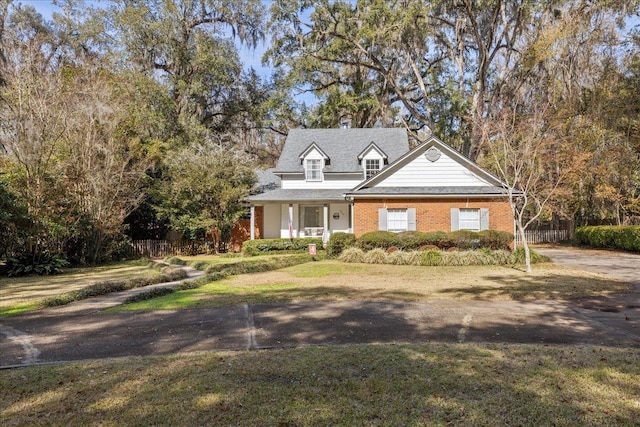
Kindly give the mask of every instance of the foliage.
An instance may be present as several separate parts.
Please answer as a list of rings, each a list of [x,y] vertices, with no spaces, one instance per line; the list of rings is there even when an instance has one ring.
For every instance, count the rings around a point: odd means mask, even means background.
[[[534,250],[530,248],[530,262],[534,264],[539,263],[550,262],[551,260],[549,257],[539,254]],[[526,256],[524,248],[518,247],[513,254],[514,264],[526,264]]]
[[[364,255],[364,262],[371,264],[383,264],[387,263],[387,258],[388,256],[385,250],[379,248],[375,248],[366,252]]]
[[[479,233],[466,230],[459,230],[452,232],[428,232],[410,231],[398,233],[383,231],[376,231],[363,234],[356,241],[356,245],[360,248],[366,250],[377,248],[388,249],[394,247],[404,250],[417,250],[438,248],[444,250],[453,248],[464,249],[477,249],[481,248],[502,249],[509,249],[514,237],[511,233],[487,230]]]
[[[502,231],[490,230],[483,230],[478,233],[478,237],[480,241],[480,246],[483,248],[487,248],[495,250],[499,250],[501,249],[508,250],[513,243],[514,237],[512,233]]]
[[[69,265],[68,261],[58,255],[47,252],[33,253],[23,252],[7,259],[6,264],[7,272],[8,276],[19,276],[35,274],[36,275],[49,275],[61,273],[63,268]]]
[[[327,244],[327,256],[338,256],[346,249],[355,246],[356,240],[355,235],[350,233],[336,232],[331,235]]]
[[[339,259],[344,262],[349,263],[364,263],[364,251],[357,247],[351,247],[346,249],[339,255]]]
[[[620,249],[629,251],[640,252],[640,226],[588,226],[586,227],[580,227],[576,228],[575,233],[576,238],[580,244],[598,248]]]
[[[427,250],[421,252],[420,261],[420,265],[427,266],[437,266],[442,264],[442,252],[438,250]]]
[[[315,244],[317,248],[321,248],[323,244],[321,238],[310,238],[284,239],[261,239],[244,241],[242,250],[243,254],[249,256],[254,256],[265,253],[283,251],[300,251],[307,252],[309,244]]]
[[[356,246],[366,251],[378,248],[386,249],[392,246],[399,246],[398,238],[396,233],[391,232],[387,231],[373,231],[364,234],[357,238]]]
[[[123,281],[111,281],[99,282],[78,290],[67,292],[57,296],[45,299],[43,305],[46,307],[53,307],[68,304],[72,302],[107,294],[151,285],[161,283],[171,282],[187,278],[186,272],[180,269],[168,269],[163,274],[156,276],[136,278]]]
[[[214,237],[214,248],[218,247],[221,240],[226,241],[230,240],[230,230],[244,212],[243,199],[249,192],[256,180],[255,173],[241,153],[235,152],[218,144],[202,143],[184,148],[172,154],[167,161],[167,176],[159,190],[161,203],[157,207],[160,217],[168,219],[173,229],[180,232],[187,238],[201,238],[210,231]]]
[[[342,262],[351,263],[390,264],[403,265],[440,266],[469,266],[492,265],[508,265],[524,263],[524,252],[521,248],[513,254],[510,250],[493,250],[486,248],[480,250],[446,251],[435,249],[430,249],[423,251],[395,251],[387,254],[384,250],[378,248],[365,252],[358,248],[349,248],[342,253],[339,258]],[[538,254],[531,250],[531,263],[549,262],[549,258]]]

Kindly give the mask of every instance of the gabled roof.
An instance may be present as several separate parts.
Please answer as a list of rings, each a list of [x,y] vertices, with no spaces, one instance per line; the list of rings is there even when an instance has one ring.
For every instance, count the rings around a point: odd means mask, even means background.
[[[488,195],[507,194],[504,190],[508,186],[498,178],[464,156],[437,138],[431,138],[408,152],[377,174],[364,181],[346,194],[353,196],[358,195],[369,196],[378,195],[405,194],[409,195],[413,194],[450,195],[456,194],[475,195]],[[465,168],[477,177],[479,185],[475,188],[450,186],[446,191],[441,183],[434,184],[424,183],[419,183],[410,189],[402,187],[378,187],[377,185],[387,179],[421,155],[429,155],[429,150],[435,148]]]
[[[314,141],[299,155],[299,159],[302,160],[312,151],[315,149],[323,158],[325,160],[329,160],[330,158]]]
[[[373,149],[377,151],[385,161],[388,161],[388,157],[384,151],[378,147],[374,141],[372,141],[367,147],[358,154],[357,159],[361,161],[368,152]]]
[[[358,160],[358,155],[367,149],[373,142],[388,158],[389,164],[399,158],[409,150],[408,136],[405,129],[395,128],[380,128],[358,129],[352,128],[348,129],[290,129],[279,160],[275,169],[275,174],[300,173],[304,172],[303,166],[300,161],[300,155],[314,144],[331,160],[331,164],[326,166],[324,170],[325,173],[362,173],[362,168]]]

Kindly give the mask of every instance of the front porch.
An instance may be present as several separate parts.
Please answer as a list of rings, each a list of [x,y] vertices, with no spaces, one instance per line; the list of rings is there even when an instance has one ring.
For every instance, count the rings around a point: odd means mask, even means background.
[[[255,230],[260,229],[262,238],[288,238],[321,237],[326,244],[331,234],[337,232],[353,232],[353,211],[352,206],[349,202],[321,201],[308,201],[284,203],[278,202],[265,202],[261,204],[250,204],[250,239],[254,240],[256,236]],[[256,215],[256,207],[261,207],[262,215]],[[263,224],[257,223],[260,218]]]

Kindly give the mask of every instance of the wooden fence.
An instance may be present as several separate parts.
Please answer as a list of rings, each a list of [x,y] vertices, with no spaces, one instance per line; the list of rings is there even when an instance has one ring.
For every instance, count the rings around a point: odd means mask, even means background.
[[[565,230],[526,230],[525,233],[528,244],[545,243],[556,243],[561,241],[568,240],[572,238],[571,230]],[[522,243],[519,235],[516,235],[516,247]]]
[[[177,241],[173,242],[165,240],[133,240],[131,246],[132,254],[138,256],[144,256],[152,258],[160,258],[168,256],[183,255],[193,255],[206,252],[206,247],[204,242],[184,241]]]

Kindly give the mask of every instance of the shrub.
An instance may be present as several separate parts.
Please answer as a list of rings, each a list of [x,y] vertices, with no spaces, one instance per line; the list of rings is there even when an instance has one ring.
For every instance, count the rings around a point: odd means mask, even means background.
[[[420,261],[420,265],[427,266],[437,266],[442,265],[443,257],[443,253],[439,250],[430,249],[421,253]]]
[[[314,259],[307,254],[298,254],[300,255],[281,256],[268,259],[259,260],[251,259],[231,264],[215,264],[211,265],[206,268],[206,273],[210,275],[214,273],[222,273],[226,275],[232,275],[252,273],[270,271],[304,263],[312,261]]]
[[[166,257],[164,261],[172,265],[178,265],[183,266],[187,265],[187,262],[178,257],[174,256],[170,256],[172,257]]]
[[[492,230],[485,230],[478,233],[479,238],[481,247],[485,248],[489,248],[495,250],[508,250],[513,242],[514,238],[513,234],[507,232]]]
[[[385,250],[380,248],[376,248],[369,251],[364,255],[364,262],[372,264],[383,264],[387,263],[387,255]]]
[[[387,263],[391,264],[400,265],[407,265],[408,253],[403,251],[397,250],[387,254]]]
[[[454,247],[461,249],[478,249],[480,246],[480,239],[477,233],[472,231],[466,230],[458,230],[450,233],[449,236],[452,242]]]
[[[412,265],[417,266],[421,265],[421,257],[422,253],[419,251],[411,251],[406,253],[406,255],[405,260],[407,265]]]
[[[430,243],[428,234],[423,232],[415,231],[407,231],[405,232],[401,232],[397,234],[397,244],[401,249],[406,250],[413,250],[417,249],[426,244]]]
[[[349,263],[364,263],[364,252],[359,248],[355,247],[351,247],[346,249],[340,254],[339,259],[344,262]]]
[[[366,233],[361,236],[357,239],[356,246],[366,251],[379,248],[382,249],[386,249],[392,246],[399,246],[399,241],[397,234],[387,231],[375,231]]]
[[[355,246],[356,239],[354,234],[341,232],[336,232],[331,235],[327,244],[327,255],[335,257],[339,256],[345,249]]]
[[[640,252],[640,226],[588,226],[586,227],[578,227],[575,231],[576,238],[580,244],[598,248],[605,248],[618,249],[637,252]]]
[[[242,250],[243,254],[249,256],[254,256],[271,252],[285,251],[304,252],[308,250],[308,244],[316,244],[318,248],[322,247],[323,243],[321,238],[298,238],[296,239],[265,239],[249,240],[244,242]]]
[[[530,248],[530,260],[532,264],[543,262],[549,262],[550,258],[543,255],[539,254]],[[515,264],[521,264],[525,263],[525,253],[524,248],[520,247],[513,253],[513,259]]]
[[[61,273],[63,268],[70,264],[62,257],[46,251],[34,254],[28,252],[24,252],[11,257],[6,260],[7,276],[18,276],[35,274],[36,275],[49,275]]]

